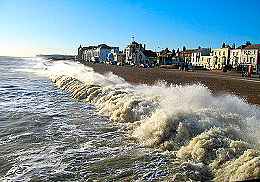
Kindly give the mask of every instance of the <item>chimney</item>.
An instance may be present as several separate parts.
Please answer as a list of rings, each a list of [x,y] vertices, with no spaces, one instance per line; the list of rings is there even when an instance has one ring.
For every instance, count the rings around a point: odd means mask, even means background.
[[[144,51],[146,48],[146,44],[144,44]]]

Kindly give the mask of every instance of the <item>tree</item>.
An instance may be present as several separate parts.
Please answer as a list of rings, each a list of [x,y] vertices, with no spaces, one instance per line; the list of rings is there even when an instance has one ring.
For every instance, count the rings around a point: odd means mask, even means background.
[[[222,47],[223,48],[227,47],[226,46],[225,42],[223,42]]]
[[[201,46],[199,46],[198,49],[201,49]]]
[[[183,51],[186,51],[186,47],[184,45],[183,47]]]
[[[177,53],[179,53],[180,52],[179,47],[176,52]]]

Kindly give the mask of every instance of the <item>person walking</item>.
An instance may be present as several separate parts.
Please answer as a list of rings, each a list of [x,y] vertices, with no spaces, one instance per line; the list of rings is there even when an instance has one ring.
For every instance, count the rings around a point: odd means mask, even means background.
[[[251,65],[249,65],[248,70],[248,77],[251,78],[252,78],[253,70],[253,66]]]

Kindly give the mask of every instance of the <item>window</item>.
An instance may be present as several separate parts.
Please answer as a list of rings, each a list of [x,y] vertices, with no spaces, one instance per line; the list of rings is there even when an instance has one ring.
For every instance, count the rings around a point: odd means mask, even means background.
[[[225,55],[225,51],[223,51],[223,55]]]
[[[219,51],[219,56],[221,56],[221,51]]]
[[[235,52],[233,52],[233,56],[235,56]]]

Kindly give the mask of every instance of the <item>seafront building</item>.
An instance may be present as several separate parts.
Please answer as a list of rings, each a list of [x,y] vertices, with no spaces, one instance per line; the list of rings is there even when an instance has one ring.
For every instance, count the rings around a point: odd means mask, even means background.
[[[125,57],[126,57],[125,53],[124,53],[121,51],[117,52],[112,52],[112,63],[111,61],[108,63],[113,64],[113,62],[118,64],[119,65],[124,65],[125,63]]]
[[[144,67],[153,67],[155,66],[176,64],[179,65],[183,63],[187,63],[191,64],[195,68],[202,68],[210,70],[219,70],[223,69],[227,66],[234,69],[241,69],[241,66],[246,65],[252,65],[255,73],[260,73],[260,44],[252,44],[249,42],[236,48],[234,44],[232,47],[228,45],[227,46],[224,42],[221,48],[213,48],[215,49],[208,48],[186,49],[184,46],[182,51],[179,51],[179,48],[175,53],[175,50],[171,51],[167,48],[158,52],[155,52],[151,50],[146,50],[145,44],[140,44],[133,40],[123,51],[119,51],[119,47],[112,47],[105,44],[101,44],[97,46],[79,47],[78,52],[76,59],[81,62],[100,62],[112,64],[125,65],[132,65]]]
[[[143,53],[145,49],[145,44],[143,47],[143,45],[138,43],[134,41],[132,42],[126,47],[124,51],[126,56],[125,63],[131,65],[139,65],[143,63],[144,63],[145,59],[145,57],[144,53]]]
[[[210,65],[214,66],[210,69],[219,69],[219,70],[224,68],[225,65],[229,65],[230,49],[229,45],[224,47],[216,49],[212,49],[213,56],[212,60],[213,62],[214,63]]]
[[[260,44],[256,44],[254,45],[250,45],[246,47],[242,50],[241,59],[243,63],[248,65],[252,65],[257,74],[260,74]]]
[[[157,53],[150,50],[146,50],[146,48],[145,44],[140,44],[135,41],[133,41],[125,48],[124,52],[126,57],[125,58],[125,64],[131,65],[135,65],[140,66],[140,65],[145,66],[150,66],[155,64],[157,59]]]
[[[214,66],[212,59],[213,61],[213,57],[212,55],[214,54],[210,53],[210,55],[205,55],[201,56],[200,60],[200,64],[204,69],[211,70],[215,67]]]
[[[260,51],[259,53],[260,48],[260,44],[256,44],[254,45],[250,45],[246,46],[243,50],[242,48],[241,59],[242,64],[252,64],[253,66],[258,68],[258,72],[259,71],[260,59]]]
[[[168,65],[173,64],[173,57],[175,56],[174,53],[167,48],[157,53],[157,61],[158,65]]]
[[[236,48],[230,50],[230,64],[231,64],[233,68],[237,68],[241,63],[242,65],[242,59],[241,61],[242,57],[242,49],[240,48],[234,49]]]
[[[105,62],[109,59],[109,55],[115,54],[119,53],[119,47],[111,47],[105,44],[101,44],[97,46],[93,46],[83,47],[80,45],[80,47],[78,49],[78,55],[77,59],[81,61],[82,62]]]
[[[208,56],[210,56],[211,50],[210,48],[202,48],[198,47],[200,48],[196,49],[192,52],[191,61],[192,65],[195,66],[203,66],[203,61],[204,61],[203,57]]]
[[[196,51],[198,49],[188,49],[186,50],[185,48],[185,50],[178,52],[180,51],[177,51],[176,56],[178,61],[180,62],[184,62],[189,63],[191,62],[192,54],[192,53]]]

